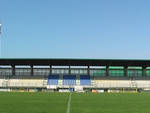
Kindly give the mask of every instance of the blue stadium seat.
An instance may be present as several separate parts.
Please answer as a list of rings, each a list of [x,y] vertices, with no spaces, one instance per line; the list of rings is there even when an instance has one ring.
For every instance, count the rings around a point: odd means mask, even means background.
[[[90,75],[80,75],[80,85],[91,85],[91,80]]]
[[[64,75],[63,78],[63,85],[76,85],[76,75]]]
[[[49,75],[48,80],[48,85],[58,85],[58,83],[59,75]]]

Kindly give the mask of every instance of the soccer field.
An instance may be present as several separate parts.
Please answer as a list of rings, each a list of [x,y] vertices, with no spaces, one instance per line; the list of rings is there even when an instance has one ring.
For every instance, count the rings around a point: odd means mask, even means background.
[[[150,93],[117,93],[119,94],[111,93],[98,94],[88,93],[71,93],[73,94],[67,93],[18,93],[14,93],[10,92],[12,93],[0,93],[0,113],[150,113]]]

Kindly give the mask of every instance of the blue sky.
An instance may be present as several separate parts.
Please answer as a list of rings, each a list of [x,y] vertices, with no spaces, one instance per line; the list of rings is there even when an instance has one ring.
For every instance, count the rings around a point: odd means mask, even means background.
[[[0,20],[2,23],[2,56],[0,57],[7,58],[86,58],[119,59],[150,59],[150,0],[0,0]]]

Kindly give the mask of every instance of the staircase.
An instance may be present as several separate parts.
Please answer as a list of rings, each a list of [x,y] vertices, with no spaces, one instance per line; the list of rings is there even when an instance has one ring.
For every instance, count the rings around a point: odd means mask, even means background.
[[[45,76],[43,80],[43,87],[46,87],[47,85],[48,79],[49,78]]]
[[[79,86],[80,86],[80,75],[76,75],[76,85]]]
[[[137,88],[137,84],[135,80],[133,79],[135,78],[131,78],[130,85],[131,83],[131,88]]]
[[[8,88],[6,87],[8,87],[9,77],[10,76],[5,76],[3,83],[2,82],[2,87]]]
[[[91,86],[93,87],[97,87],[96,80],[95,82],[94,76],[91,76]]]
[[[60,86],[62,86],[63,82],[63,75],[59,75],[58,84]]]

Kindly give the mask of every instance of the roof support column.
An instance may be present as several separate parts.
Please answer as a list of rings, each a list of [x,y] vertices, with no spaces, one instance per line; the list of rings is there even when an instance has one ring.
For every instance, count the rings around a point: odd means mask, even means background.
[[[142,69],[142,76],[145,77],[146,77],[146,66],[143,66]]]
[[[109,76],[109,66],[106,66],[106,76]]]
[[[15,76],[16,74],[16,72],[15,65],[12,65],[12,76]]]
[[[50,65],[50,75],[52,75],[52,65]]]
[[[34,74],[33,69],[33,65],[29,66],[31,67],[31,76],[35,75]]]
[[[69,64],[69,76],[71,73],[71,66]]]
[[[88,66],[88,70],[87,71],[88,75],[90,75],[90,66]]]
[[[127,77],[127,74],[128,66],[124,66],[124,77]]]

